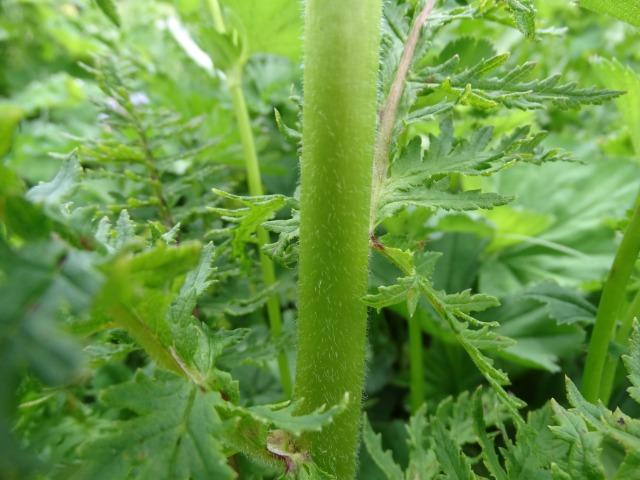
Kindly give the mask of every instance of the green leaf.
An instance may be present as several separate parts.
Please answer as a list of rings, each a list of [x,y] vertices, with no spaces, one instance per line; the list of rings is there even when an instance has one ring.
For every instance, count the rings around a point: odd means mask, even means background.
[[[567,324],[559,325],[556,320],[550,318],[548,310],[537,301],[531,300],[518,296],[517,297],[505,299],[501,307],[484,315],[479,315],[481,320],[485,318],[499,322],[500,326],[495,330],[499,334],[514,339],[516,343],[496,352],[498,356],[512,362],[531,368],[542,369],[552,372],[560,371],[559,359],[578,353],[581,349],[586,335],[584,331],[576,326]]]
[[[484,411],[481,387],[474,392],[473,401],[473,412],[474,428],[480,444],[482,448],[482,453],[485,465],[496,480],[507,480],[509,478],[504,470],[496,453],[493,443],[489,438],[486,431],[486,427],[484,419]]]
[[[640,403],[640,325],[637,319],[634,318],[633,329],[629,343],[629,354],[621,356],[629,374],[629,379],[632,385],[628,389],[629,394],[636,402]]]
[[[404,476],[401,468],[395,462],[390,451],[385,451],[382,446],[380,434],[375,433],[366,415],[363,424],[363,442],[369,454],[379,468],[383,473],[387,479],[394,480],[403,480]]]
[[[558,325],[580,322],[591,323],[595,322],[597,308],[585,299],[583,294],[576,290],[560,286],[554,283],[546,282],[535,286],[529,289],[524,293],[524,297],[534,299],[545,304],[550,317],[557,321]]]
[[[556,419],[559,425],[549,427],[557,437],[569,445],[566,470],[570,478],[579,478],[589,480],[603,480],[605,476],[600,459],[600,447],[603,436],[601,432],[590,432],[583,418],[577,414],[567,411],[552,399],[551,404]]]
[[[612,480],[638,480],[640,477],[640,452],[630,451],[625,457]]]
[[[449,179],[443,176],[455,173],[470,176],[489,175],[520,162],[539,164],[545,162],[571,159],[566,153],[558,149],[544,150],[540,145],[546,136],[544,131],[530,136],[528,127],[519,127],[510,134],[503,137],[492,147],[493,129],[489,127],[480,128],[474,131],[469,138],[455,138],[451,118],[441,122],[439,136],[429,135],[429,148],[425,153],[421,147],[422,141],[419,137],[414,138],[397,156],[391,164],[391,175],[385,184],[383,193],[378,205],[377,223],[391,216],[404,207],[411,206],[426,208],[432,211],[440,208],[446,210],[470,210],[482,208],[489,209],[511,201],[512,197],[490,193],[483,194],[476,191],[453,192],[449,190]]]
[[[59,171],[50,182],[42,183],[32,188],[26,193],[25,197],[30,201],[37,204],[58,205],[64,200],[72,195],[79,186],[82,169],[78,160],[77,153],[74,149],[63,161]]]
[[[445,428],[441,421],[436,418],[432,421],[433,443],[433,449],[442,469],[448,478],[459,480],[476,480],[467,458],[458,447],[449,433]]]
[[[13,140],[13,134],[24,114],[23,110],[20,106],[6,102],[0,102],[0,160],[10,151]]]
[[[120,27],[121,25],[120,18],[117,9],[113,0],[94,0],[100,9],[116,26]]]
[[[636,71],[615,59],[610,60],[599,57],[595,57],[590,60],[590,64],[596,74],[603,84],[613,86],[622,89],[626,91],[626,95],[620,98],[616,99],[616,104],[623,116],[624,121],[629,132],[629,136],[634,146],[636,157],[640,158],[640,77]],[[640,19],[640,1],[636,0],[638,7],[639,17]]]
[[[562,109],[576,109],[585,104],[600,104],[615,99],[621,95],[623,91],[597,90],[593,88],[578,89],[576,83],[559,84],[560,75],[554,75],[542,80],[527,80],[536,63],[528,62],[518,66],[498,77],[485,78],[487,74],[500,66],[506,59],[503,54],[480,62],[471,67],[455,73],[459,58],[454,57],[444,64],[426,68],[420,73],[420,77],[428,79],[422,84],[427,94],[437,90],[454,97],[463,96],[458,101],[463,104],[467,104],[482,108],[493,108],[500,104],[510,108],[516,108],[524,110],[545,108],[544,102],[551,103]]]
[[[529,39],[537,39],[536,33],[535,20],[536,10],[533,0],[508,0],[508,5],[511,11],[518,29]]]
[[[132,383],[119,384],[106,390],[101,397],[104,403],[112,408],[133,412],[135,416],[128,420],[115,423],[113,432],[90,443],[83,449],[82,454],[87,459],[86,463],[72,479],[123,480],[134,477],[142,480],[147,479],[231,479],[235,476],[224,455],[222,443],[218,440],[225,428],[214,407],[222,403],[220,395],[214,392],[204,393],[185,379],[166,372],[159,372],[155,378],[150,378],[139,372]]]
[[[335,417],[344,411],[349,401],[349,396],[345,395],[339,404],[328,407],[319,408],[312,412],[307,414],[301,415],[296,414],[300,407],[302,401],[286,402],[281,404],[271,405],[261,405],[242,409],[238,408],[232,410],[236,412],[249,415],[251,418],[272,428],[280,429],[297,436],[304,432],[315,431],[321,431],[322,427],[332,422]]]
[[[585,8],[601,13],[607,14],[631,24],[637,27],[640,27],[640,1],[636,0],[614,1],[616,0],[580,0],[579,5]]]
[[[301,27],[301,10],[296,0],[275,0],[267,2],[260,0],[221,0],[222,5],[232,11],[241,22],[243,32],[246,37],[248,55],[259,53],[266,53],[286,56],[292,60],[298,61],[301,53],[300,45]]]
[[[387,287],[378,287],[378,294],[364,296],[364,302],[377,308],[407,300],[410,315],[417,304],[417,291],[424,295],[435,311],[445,323],[456,339],[469,355],[471,359],[495,390],[499,397],[518,419],[518,409],[524,406],[523,402],[507,393],[502,386],[509,383],[506,374],[493,366],[493,361],[482,353],[481,349],[502,349],[515,343],[508,338],[490,331],[488,327],[496,324],[491,322],[482,322],[470,316],[467,312],[480,310],[497,304],[495,299],[484,295],[470,295],[469,291],[450,296],[434,288],[432,281],[422,274],[431,275],[436,259],[441,255],[433,252],[413,256],[413,267],[407,264],[406,253],[401,250],[388,248],[382,244],[374,250],[403,270],[405,277],[400,278],[395,286]],[[478,330],[469,328],[469,324],[483,327]]]
[[[224,192],[214,188],[213,192],[222,197],[239,203],[244,206],[238,209],[209,207],[210,211],[221,215],[222,219],[231,223],[232,225],[224,229],[213,230],[209,235],[231,235],[232,239],[231,243],[234,256],[239,257],[244,257],[244,248],[247,243],[258,243],[255,235],[256,229],[272,217],[275,212],[289,203],[289,198],[283,195],[268,195],[252,197],[243,197]]]
[[[626,450],[633,451],[640,451],[640,420],[630,418],[618,409],[613,412],[609,410],[600,402],[596,405],[594,405],[584,399],[575,385],[567,377],[566,381],[567,389],[567,395],[569,402],[573,408],[572,410],[581,415],[591,427],[603,433],[622,445]]]
[[[433,450],[425,448],[425,444],[427,436],[428,421],[426,415],[426,404],[423,404],[412,416],[406,426],[408,437],[407,441],[409,448],[409,464],[405,473],[406,480],[421,479],[428,479],[433,478],[439,472],[437,459]]]

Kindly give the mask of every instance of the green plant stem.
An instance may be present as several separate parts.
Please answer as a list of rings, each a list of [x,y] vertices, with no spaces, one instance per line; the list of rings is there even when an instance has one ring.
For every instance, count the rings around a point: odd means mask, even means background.
[[[623,323],[617,331],[615,340],[619,344],[627,347],[633,324],[633,319],[637,317],[640,310],[640,291],[638,291],[626,311],[625,315],[622,317]],[[609,402],[616,376],[617,369],[620,357],[616,357],[605,362],[600,389],[600,394],[601,398],[605,404]]]
[[[599,400],[607,401],[602,395],[603,374],[610,340],[615,337],[616,321],[620,320],[622,307],[625,299],[626,287],[640,252],[640,205],[637,205],[625,232],[604,286],[588,350],[582,385],[582,393],[585,399],[593,403]]]
[[[409,328],[410,367],[410,401],[412,414],[416,412],[422,405],[426,399],[424,380],[424,366],[422,336],[422,329],[417,315],[414,316],[408,320]]]
[[[227,72],[227,78],[235,115],[242,143],[250,196],[259,196],[264,195],[260,171],[250,119],[242,87],[242,65],[235,65]],[[260,226],[256,231],[263,281],[266,288],[270,287],[276,284],[275,265],[262,251],[262,246],[268,244],[270,241],[268,232]],[[279,300],[276,293],[268,299],[266,306],[271,333],[277,344],[282,334],[282,320]],[[290,399],[292,392],[291,374],[286,352],[282,351],[277,356],[278,368],[284,393]],[[216,30],[223,34],[226,30],[222,14],[217,0],[209,0],[210,7]]]
[[[368,280],[369,220],[376,119],[381,12],[381,0],[307,0],[305,17],[303,143],[301,168],[298,315],[298,351],[294,397],[302,400],[300,414],[308,413],[326,405],[336,405],[348,391],[350,398],[347,409],[320,432],[304,433],[299,444],[322,469],[342,480],[354,478],[359,439],[366,346],[367,309],[362,300],[366,293]]]
[[[218,33],[225,33],[226,29],[224,20],[220,6],[217,0],[208,0],[208,3],[211,13],[214,24],[214,27]]]

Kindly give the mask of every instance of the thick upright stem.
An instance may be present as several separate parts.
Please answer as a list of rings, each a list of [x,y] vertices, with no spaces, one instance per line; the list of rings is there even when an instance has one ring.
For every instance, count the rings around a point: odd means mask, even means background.
[[[354,478],[360,430],[362,392],[364,379],[367,310],[362,300],[367,291],[370,198],[375,135],[377,87],[381,13],[381,0],[307,0],[305,17],[303,146],[301,176],[300,209],[298,352],[294,397],[303,400],[300,413],[307,413],[321,406],[338,404],[346,391],[350,394],[350,402],[346,410],[321,432],[304,434],[300,445],[320,467],[342,480]]]
[[[582,383],[582,395],[589,401],[594,403],[599,399],[603,400],[601,388],[603,380],[603,372],[610,340],[614,338],[616,327],[616,322],[621,319],[626,287],[640,252],[640,204],[638,204],[625,232],[602,292],[595,325],[591,336]]]
[[[263,196],[263,190],[260,171],[250,119],[242,87],[242,65],[234,65],[227,73],[228,84],[243,148],[249,193],[253,196]],[[267,314],[272,336],[276,341],[282,336],[282,321],[279,301],[277,295],[272,295],[267,302]],[[289,398],[292,393],[291,376],[287,357],[285,352],[281,352],[277,359],[279,372],[284,393]],[[266,287],[274,285],[276,280],[274,263],[260,251],[260,261],[263,280]],[[216,30],[220,33],[224,33],[226,29],[218,0],[209,0],[209,5]],[[264,228],[260,227],[256,231],[259,249],[270,241],[268,233]]]

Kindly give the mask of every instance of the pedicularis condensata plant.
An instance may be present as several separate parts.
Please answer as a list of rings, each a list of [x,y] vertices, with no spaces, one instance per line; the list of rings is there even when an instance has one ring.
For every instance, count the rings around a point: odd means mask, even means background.
[[[530,60],[545,42],[560,42],[561,28],[541,28],[534,0],[305,0],[301,19],[296,0],[208,0],[204,2],[94,2],[119,30],[111,35],[90,1],[37,3],[9,0],[0,7],[0,39],[9,73],[0,77],[0,150],[0,306],[0,378],[0,477],[90,480],[279,478],[322,479],[573,479],[636,478],[640,463],[640,341],[637,260],[640,249],[640,204],[637,199],[637,163],[597,159],[584,168],[560,144],[631,157],[640,131],[640,79],[632,67],[614,60],[591,59],[588,66],[610,89],[582,88]],[[626,127],[602,145],[593,141],[606,128],[594,116],[578,117],[571,109],[617,101],[622,117],[610,105],[597,115]],[[637,2],[581,1],[584,6],[640,25]],[[71,153],[57,156],[58,174],[42,183],[44,163],[32,147],[39,142]],[[92,47],[68,65],[77,36]],[[564,370],[581,381],[582,392],[568,377],[559,389],[556,374]],[[557,62],[566,61],[555,46],[543,52]],[[539,6],[551,17],[554,8],[566,17],[568,6]],[[570,132],[549,140],[543,126]],[[621,357],[630,383],[615,374]],[[64,127],[77,135],[43,135]],[[591,333],[584,371],[582,349]],[[517,54],[497,51],[490,39]],[[617,254],[614,230],[622,232]],[[26,51],[39,52],[32,65]]]

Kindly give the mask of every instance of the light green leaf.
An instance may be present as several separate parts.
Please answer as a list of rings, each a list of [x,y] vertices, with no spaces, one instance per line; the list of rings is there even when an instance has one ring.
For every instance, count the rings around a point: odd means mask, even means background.
[[[405,478],[408,480],[433,478],[439,472],[438,463],[433,450],[425,448],[425,443],[427,440],[427,433],[428,423],[426,415],[426,404],[423,404],[412,416],[406,426],[408,437],[407,441],[409,448],[409,464],[405,473]]]
[[[363,442],[369,454],[379,468],[383,473],[387,479],[394,480],[403,480],[404,476],[402,470],[394,460],[390,451],[385,451],[382,446],[381,435],[375,433],[366,415],[363,424]]]
[[[113,0],[94,0],[100,9],[118,28],[121,24],[119,15],[117,9]]]
[[[607,14],[631,24],[637,27],[640,27],[640,0],[579,0],[578,4],[581,6],[597,12]]]
[[[262,405],[244,408],[234,406],[227,404],[227,409],[237,415],[246,416],[259,423],[267,426],[271,429],[279,429],[298,437],[301,433],[311,431],[321,431],[324,426],[332,422],[334,418],[345,410],[349,400],[348,394],[345,395],[339,404],[328,407],[322,407],[308,414],[302,415],[295,414],[299,409],[301,404],[301,400],[272,405]]]
[[[222,444],[218,439],[225,427],[213,406],[223,404],[218,392],[204,393],[188,381],[168,372],[159,372],[155,378],[150,378],[139,372],[132,383],[120,384],[109,388],[102,395],[102,400],[112,408],[128,410],[136,414],[132,419],[115,423],[113,432],[87,444],[82,453],[88,460],[73,478],[78,480],[90,478],[96,480],[124,480],[134,477],[141,480],[163,480],[186,479],[201,480],[234,478],[234,472],[227,463]]]
[[[255,235],[256,229],[273,216],[276,211],[290,203],[289,197],[282,195],[268,195],[252,197],[244,197],[231,194],[214,188],[213,192],[222,197],[238,203],[243,206],[236,209],[228,208],[208,207],[211,211],[221,215],[222,219],[231,223],[229,227],[212,231],[209,235],[231,235],[233,254],[241,258],[244,254],[244,248],[247,243],[258,243]]]
[[[633,419],[623,413],[618,409],[614,412],[609,411],[600,401],[597,405],[594,405],[584,399],[579,391],[573,382],[567,378],[566,381],[568,399],[575,412],[580,414],[586,421],[592,427],[606,435],[622,445],[626,450],[635,451],[640,451],[640,420]]]
[[[272,0],[268,1],[258,0],[221,0],[222,5],[232,11],[242,24],[243,32],[246,37],[248,55],[259,53],[266,53],[286,56],[292,60],[298,61],[301,53],[300,47],[301,25],[301,8],[296,0]]]
[[[459,58],[455,57],[441,65],[425,68],[419,75],[427,79],[423,84],[426,94],[439,91],[448,95],[448,100],[462,95],[462,98],[457,100],[463,104],[470,104],[482,108],[492,108],[500,104],[510,108],[516,108],[524,110],[545,108],[545,103],[551,103],[562,109],[576,109],[585,104],[600,104],[615,99],[621,95],[623,91],[597,90],[593,88],[577,88],[576,83],[560,84],[560,75],[554,75],[542,80],[528,80],[531,72],[535,67],[535,62],[528,62],[518,66],[498,77],[485,78],[487,74],[501,65],[501,56],[481,61],[473,67],[456,72]]]
[[[435,418],[432,423],[433,441],[433,449],[442,469],[448,478],[459,480],[476,480],[467,458],[456,444],[450,434],[445,428],[441,421]]]
[[[636,402],[640,403],[640,325],[637,319],[634,319],[633,330],[629,343],[629,354],[621,356],[629,374],[629,379],[632,385],[628,389],[629,394]]]
[[[0,102],[0,160],[8,152],[10,151],[13,140],[13,134],[24,114],[23,110],[20,106],[10,103],[4,102]]]
[[[482,395],[482,391],[479,387],[474,394],[473,399],[473,414],[474,428],[480,444],[482,448],[482,454],[484,461],[486,467],[496,480],[509,480],[509,478],[504,470],[496,453],[494,445],[487,435],[484,417],[484,412]]]
[[[546,282],[535,286],[529,289],[524,293],[524,297],[534,299],[545,304],[550,317],[557,321],[558,325],[580,322],[593,323],[595,319],[597,308],[585,299],[583,294],[576,290],[560,286],[550,282]]]
[[[559,359],[578,353],[583,347],[585,332],[577,326],[568,324],[558,325],[557,321],[549,317],[545,307],[536,301],[518,296],[514,298],[505,299],[501,307],[484,315],[480,315],[480,319],[486,318],[500,323],[500,327],[495,330],[499,334],[515,340],[515,344],[497,352],[496,355],[509,361],[531,368],[542,369],[552,372],[560,371]]]
[[[508,5],[511,10],[517,27],[528,39],[536,39],[535,17],[536,13],[535,5],[533,0],[508,0]]]
[[[58,205],[73,194],[79,186],[82,169],[78,160],[77,153],[74,149],[63,161],[59,171],[51,181],[40,184],[28,190],[25,196],[30,201],[37,204]]]
[[[631,451],[628,452],[623,461],[612,480],[640,480],[640,452]]]
[[[559,425],[549,427],[557,437],[569,445],[566,469],[570,478],[579,478],[589,480],[603,480],[605,476],[600,459],[600,447],[603,436],[601,432],[590,432],[582,417],[565,409],[552,399],[551,404],[555,418]]]
[[[623,116],[624,121],[629,131],[629,136],[631,141],[634,146],[636,156],[640,161],[640,77],[636,71],[615,59],[610,60],[599,57],[595,57],[590,60],[593,70],[603,84],[624,90],[626,93],[623,97],[616,99],[616,104]],[[635,0],[638,10],[640,19],[640,1]]]

